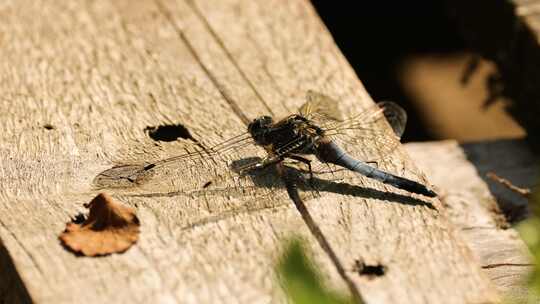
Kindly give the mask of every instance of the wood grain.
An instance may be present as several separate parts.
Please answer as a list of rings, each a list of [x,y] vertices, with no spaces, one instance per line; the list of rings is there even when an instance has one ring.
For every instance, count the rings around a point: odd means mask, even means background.
[[[530,300],[526,286],[526,280],[532,268],[532,257],[528,249],[516,231],[510,225],[509,220],[518,221],[524,219],[528,211],[528,200],[485,177],[487,172],[494,172],[508,178],[514,183],[523,187],[533,187],[537,181],[538,173],[534,164],[536,159],[524,140],[499,140],[465,144],[461,145],[452,140],[439,142],[405,144],[406,149],[415,161],[426,173],[429,178],[441,191],[441,200],[445,206],[451,221],[459,228],[459,233],[465,240],[475,256],[480,260],[482,268],[505,297],[514,303],[524,303]]]
[[[368,303],[484,303],[498,300],[497,294],[475,259],[446,217],[439,203],[410,205],[423,198],[410,199],[408,193],[386,194],[397,190],[359,178],[351,180],[364,188],[347,193],[327,193],[307,203],[307,209],[323,235],[314,236],[279,187],[271,190],[277,195],[260,199],[256,191],[245,196],[203,195],[197,197],[169,194],[174,185],[154,185],[129,191],[107,190],[115,199],[137,208],[141,224],[140,241],[126,253],[96,259],[76,257],[62,248],[56,238],[69,218],[84,210],[82,206],[100,191],[91,184],[99,173],[117,164],[143,163],[174,155],[197,146],[191,139],[165,143],[152,141],[143,130],[147,127],[167,123],[182,123],[200,144],[208,146],[245,130],[246,121],[264,113],[282,116],[302,105],[307,89],[319,90],[341,101],[342,110],[351,114],[373,103],[307,1],[173,1],[51,1],[9,0],[0,5],[1,78],[0,132],[0,238],[15,267],[31,300],[38,303],[80,302],[85,303],[117,302],[260,303],[285,301],[273,270],[284,239],[297,234],[308,242],[314,259],[333,289],[346,293],[360,293]],[[352,270],[357,259],[370,263],[383,263],[389,270],[384,276],[374,279],[363,278]],[[398,172],[402,167],[415,168],[401,148],[381,167]],[[179,175],[179,183],[203,185],[206,177],[195,170]],[[336,253],[337,260],[331,260],[315,239],[324,237]],[[420,178],[413,168],[405,173],[412,178]],[[165,195],[144,196],[152,191]],[[2,299],[15,298],[8,293]]]

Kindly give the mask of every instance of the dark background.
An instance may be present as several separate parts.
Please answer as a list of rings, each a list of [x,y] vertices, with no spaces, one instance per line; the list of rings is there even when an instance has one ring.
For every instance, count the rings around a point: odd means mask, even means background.
[[[465,42],[459,33],[456,25],[450,17],[443,1],[345,1],[311,0],[314,6],[333,36],[337,44],[352,66],[374,100],[392,100],[402,105],[407,111],[409,115],[409,121],[402,141],[409,141],[430,140],[434,139],[428,132],[411,105],[413,101],[404,92],[398,80],[396,68],[401,61],[411,54],[438,54],[462,52],[466,49]]]

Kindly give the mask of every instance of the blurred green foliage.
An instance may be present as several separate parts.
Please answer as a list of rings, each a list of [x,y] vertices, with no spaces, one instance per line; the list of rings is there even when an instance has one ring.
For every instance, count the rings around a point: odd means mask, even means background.
[[[534,269],[529,277],[529,291],[531,293],[531,298],[536,298],[540,296],[540,270],[538,267],[540,260],[540,189],[537,187],[532,193],[529,201],[532,212],[532,217],[519,224],[518,230],[522,238],[525,242],[533,255],[533,262],[535,265]]]
[[[295,238],[288,242],[287,246],[278,263],[277,270],[281,283],[292,304],[346,304],[355,303],[352,299],[345,296],[339,295],[329,290],[322,282],[320,274],[309,259],[304,247],[299,239]]]

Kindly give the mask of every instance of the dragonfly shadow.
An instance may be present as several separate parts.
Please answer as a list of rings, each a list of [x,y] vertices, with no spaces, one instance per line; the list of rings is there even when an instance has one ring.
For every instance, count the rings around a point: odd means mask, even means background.
[[[230,162],[229,168],[237,174],[246,176],[250,178],[256,187],[265,188],[278,188],[285,187],[278,173],[276,166],[269,166],[265,168],[249,170],[242,174],[242,170],[261,162],[263,158],[257,157],[249,157],[241,159]]]
[[[431,203],[412,196],[369,188],[339,181],[328,180],[317,177],[316,173],[310,181],[309,175],[309,171],[297,168],[291,164],[285,164],[287,174],[295,179],[299,190],[308,196],[315,197],[322,192],[326,192],[365,198],[374,199],[416,206],[425,206],[431,209],[435,209]],[[264,168],[242,171],[262,161],[261,157],[249,157],[233,161],[229,166],[229,169],[240,175],[250,179],[252,181],[254,188],[273,189],[284,189],[285,185],[275,165]],[[197,196],[201,196],[212,194],[242,195],[243,191],[232,188],[221,188],[213,189],[209,186],[202,189],[187,192],[181,191],[158,193],[135,194],[136,197],[170,197],[182,195]],[[210,180],[206,185],[211,185]],[[275,195],[273,190],[270,195]]]
[[[422,200],[414,197],[392,192],[383,191],[372,188],[364,187],[343,182],[330,181],[314,177],[313,181],[315,188],[322,192],[327,192],[364,198],[374,199],[416,206],[424,206],[434,210],[436,209],[431,202]],[[308,186],[305,186],[300,189],[311,189],[312,192],[314,189]]]
[[[298,188],[304,192],[310,192],[315,194],[321,192],[326,192],[365,198],[381,200],[416,206],[424,206],[435,210],[431,202],[422,200],[414,197],[391,192],[384,191],[351,184],[344,182],[323,179],[315,176],[310,180],[308,171],[303,170],[286,165],[287,173],[296,178]],[[283,182],[275,166],[271,166],[260,170],[254,170],[246,174],[252,180],[256,187],[272,188],[279,187],[285,187]],[[251,157],[234,161],[231,165],[231,169],[236,171],[249,165],[261,161],[261,159],[256,157]]]

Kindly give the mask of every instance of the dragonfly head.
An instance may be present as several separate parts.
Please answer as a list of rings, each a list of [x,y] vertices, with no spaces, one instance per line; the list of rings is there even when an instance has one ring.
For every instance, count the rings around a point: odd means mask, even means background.
[[[268,144],[268,140],[265,138],[270,128],[273,124],[273,119],[269,116],[262,116],[253,120],[248,126],[248,131],[256,142],[261,145],[265,145]]]

